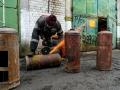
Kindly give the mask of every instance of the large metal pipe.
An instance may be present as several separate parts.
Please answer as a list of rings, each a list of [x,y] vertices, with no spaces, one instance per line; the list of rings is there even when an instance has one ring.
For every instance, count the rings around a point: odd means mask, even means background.
[[[65,33],[65,51],[66,57],[68,60],[65,64],[65,71],[70,72],[79,72],[80,68],[80,33],[76,31],[69,31]]]
[[[51,54],[47,55],[35,55],[32,57],[26,56],[26,68],[27,70],[38,69],[47,68],[51,67],[55,67],[60,66],[61,62],[61,56],[58,54]]]
[[[112,33],[108,31],[101,31],[98,33],[97,42],[97,57],[96,66],[98,70],[111,70],[112,62]]]

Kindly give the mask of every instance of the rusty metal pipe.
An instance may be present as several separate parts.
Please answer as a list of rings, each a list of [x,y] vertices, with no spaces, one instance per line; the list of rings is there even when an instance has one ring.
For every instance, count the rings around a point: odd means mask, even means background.
[[[55,67],[60,66],[61,62],[61,56],[58,54],[50,54],[48,55],[35,55],[32,57],[30,57],[26,56],[26,68],[27,70],[38,69],[47,68],[51,67]]]

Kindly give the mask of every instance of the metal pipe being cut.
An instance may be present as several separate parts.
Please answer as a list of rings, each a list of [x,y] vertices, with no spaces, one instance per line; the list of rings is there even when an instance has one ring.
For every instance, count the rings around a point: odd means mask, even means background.
[[[51,67],[55,67],[60,66],[61,62],[61,56],[58,54],[50,54],[46,55],[35,55],[32,57],[26,56],[25,60],[26,58],[26,68],[27,70],[38,69],[47,68]]]

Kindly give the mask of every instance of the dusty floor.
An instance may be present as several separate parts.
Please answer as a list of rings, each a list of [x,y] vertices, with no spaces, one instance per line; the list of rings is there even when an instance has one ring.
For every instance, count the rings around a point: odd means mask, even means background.
[[[100,71],[96,70],[96,52],[90,52],[83,54],[82,53],[81,60],[81,69],[80,73],[77,73],[73,74],[64,72],[62,64],[61,67],[47,69],[37,70],[29,71],[25,71],[25,70],[22,65],[21,68],[21,82],[20,86],[14,89],[15,90],[120,90],[120,50],[113,50],[113,54],[112,59],[113,60],[112,65],[112,70],[110,71]],[[22,60],[21,61],[22,63]]]

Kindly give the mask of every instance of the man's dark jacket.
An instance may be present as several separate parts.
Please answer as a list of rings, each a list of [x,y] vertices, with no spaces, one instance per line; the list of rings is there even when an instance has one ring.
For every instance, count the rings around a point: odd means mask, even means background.
[[[30,46],[31,52],[35,52],[36,49],[38,45],[39,39],[40,38],[44,40],[50,40],[52,35],[53,35],[57,34],[59,39],[62,38],[63,38],[63,30],[62,30],[60,22],[57,20],[55,25],[51,27],[46,23],[46,20],[47,16],[43,15],[41,16],[40,16],[36,23],[32,33],[32,38],[30,44]]]

